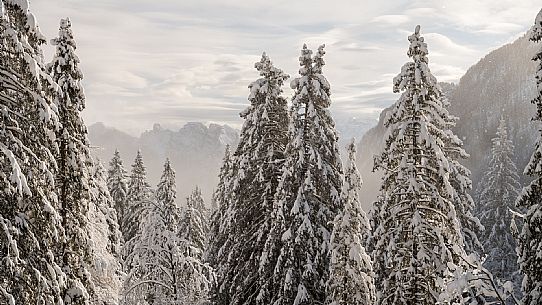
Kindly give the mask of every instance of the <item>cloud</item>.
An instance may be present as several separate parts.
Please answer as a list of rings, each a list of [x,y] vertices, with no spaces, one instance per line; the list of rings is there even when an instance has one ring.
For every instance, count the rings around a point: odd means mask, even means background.
[[[350,0],[317,3],[305,1],[276,0],[272,5],[266,0],[243,1],[191,0],[92,0],[32,0],[31,9],[38,18],[42,32],[51,39],[58,33],[58,20],[67,16],[71,17],[85,76],[84,84],[87,96],[86,121],[90,123],[99,121],[136,134],[158,122],[168,126],[198,120],[238,125],[242,122],[237,113],[247,106],[248,84],[259,77],[253,65],[265,50],[275,64],[293,77],[297,76],[299,51],[305,41],[312,49],[325,42],[327,54],[324,71],[332,86],[333,112],[339,118],[358,114],[378,116],[378,111],[398,99],[391,91],[391,81],[407,59],[408,39],[416,24],[422,24],[422,33],[429,45],[430,68],[440,81],[456,81],[467,69],[490,50],[508,41],[530,27],[539,8],[538,0],[513,1],[507,0],[454,1],[436,0],[400,0],[373,2]],[[53,49],[49,45],[45,51],[46,58],[51,59]],[[290,86],[284,86],[285,96],[291,96]]]
[[[409,16],[405,15],[383,15],[375,17],[370,22],[375,23],[380,26],[395,26],[403,24],[408,22],[412,19]]]

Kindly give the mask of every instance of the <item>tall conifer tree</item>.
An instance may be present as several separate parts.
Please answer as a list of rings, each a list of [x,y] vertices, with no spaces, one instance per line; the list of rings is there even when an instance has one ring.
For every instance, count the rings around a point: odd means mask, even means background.
[[[385,125],[388,129],[386,143],[383,153],[375,160],[376,166],[384,171],[380,199],[376,202],[378,214],[374,214],[378,226],[373,234],[374,242],[373,256],[378,285],[378,304],[408,305],[413,304],[423,305],[435,304],[440,293],[444,292],[446,279],[450,273],[449,264],[458,264],[461,257],[465,255],[460,223],[457,219],[453,198],[454,191],[449,178],[451,166],[445,151],[451,135],[447,133],[449,118],[444,98],[435,78],[428,68],[427,47],[417,25],[414,35],[409,36],[410,46],[407,54],[412,60],[403,66],[399,75],[394,78],[394,92],[403,92],[386,119]]]
[[[478,198],[478,214],[485,229],[483,233],[483,241],[487,256],[483,265],[496,277],[504,281],[513,281],[519,289],[521,280],[517,278],[518,264],[517,266],[516,242],[510,229],[512,218],[511,212],[514,208],[514,204],[521,187],[516,167],[512,159],[514,146],[508,135],[506,122],[502,117],[496,135],[492,140],[491,157],[479,188]]]
[[[126,205],[127,205],[128,188],[127,173],[123,165],[123,161],[118,150],[115,150],[114,156],[109,163],[109,166],[107,180],[107,185],[114,204],[114,207],[117,213],[117,216],[121,232],[124,232],[123,226],[126,215],[127,209]]]
[[[151,190],[146,177],[146,169],[143,162],[143,158],[140,150],[138,150],[136,157],[134,161],[128,183],[128,191],[126,195],[126,203],[123,217],[121,227],[124,239],[128,243],[136,234],[139,229],[141,220],[144,215],[145,207],[151,196]]]
[[[232,198],[227,214],[231,215],[227,243],[231,246],[225,254],[228,259],[224,276],[219,278],[220,295],[226,294],[219,303],[242,305],[254,304],[260,292],[260,281],[263,275],[255,271],[259,269],[260,261],[272,220],[271,216],[273,200],[280,176],[284,150],[287,140],[287,128],[288,116],[286,99],[282,97],[282,86],[288,76],[279,69],[274,67],[268,56],[264,53],[260,61],[255,64],[255,68],[259,71],[261,78],[249,85],[250,93],[249,98],[250,106],[240,114],[245,120],[241,133],[239,144],[233,158],[232,175]]]
[[[524,220],[524,225],[521,233],[519,237],[519,265],[524,276],[522,289],[524,294],[523,300],[523,305],[529,305],[542,304],[542,227],[542,133],[539,138],[530,161],[525,170],[524,173],[534,178],[533,182],[523,190],[516,204],[527,210]],[[533,101],[537,108],[536,114],[534,119],[538,121],[542,121],[542,49],[535,55],[534,60],[538,62],[536,77],[537,91],[537,95]],[[538,42],[542,40],[542,9],[537,16],[531,34],[531,41]]]
[[[0,286],[0,303],[11,304],[58,304],[64,299],[65,285],[65,274],[61,267],[62,263],[54,256],[60,251],[59,246],[63,233],[59,205],[57,199],[54,179],[57,171],[55,156],[59,153],[55,135],[60,126],[58,119],[57,105],[60,89],[46,72],[41,49],[46,40],[37,25],[35,16],[29,11],[28,1],[0,0],[0,203]]]
[[[57,184],[57,189],[65,233],[65,239],[62,251],[63,269],[67,271],[68,283],[65,300],[66,304],[88,304],[86,295],[87,291],[91,292],[93,288],[92,280],[87,268],[92,258],[92,250],[90,246],[90,237],[87,226],[89,211],[91,172],[93,165],[89,150],[89,143],[86,127],[82,119],[81,112],[85,107],[85,95],[81,83],[83,75],[79,67],[80,61],[75,53],[76,45],[71,27],[70,19],[62,19],[60,23],[59,36],[51,41],[56,47],[56,53],[52,62],[48,65],[48,69],[53,79],[60,87],[62,91],[58,104],[58,109],[61,127],[58,131],[59,153],[57,160],[58,167]]]
[[[330,93],[330,85],[322,72],[324,64],[324,45],[320,46],[315,56],[304,44],[300,58],[300,76],[291,82],[291,86],[295,91],[290,112],[291,116],[289,127],[289,141],[286,147],[282,178],[278,185],[273,226],[269,235],[265,250],[266,256],[262,261],[262,265],[271,263],[274,274],[272,284],[268,285],[268,292],[259,299],[260,304],[292,305],[321,304],[325,302],[325,287],[329,277],[329,246],[332,223],[337,213],[342,207],[340,195],[343,177],[338,145],[338,138],[329,109],[331,104]]]

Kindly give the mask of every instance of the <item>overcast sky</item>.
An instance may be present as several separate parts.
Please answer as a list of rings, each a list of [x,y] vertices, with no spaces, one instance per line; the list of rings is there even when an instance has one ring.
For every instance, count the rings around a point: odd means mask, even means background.
[[[133,134],[152,128],[154,121],[176,130],[188,121],[227,123],[238,127],[241,121],[237,113],[246,107],[249,83],[259,77],[253,65],[265,50],[275,64],[293,77],[297,76],[299,51],[305,41],[314,50],[319,44],[326,43],[326,65],[323,70],[332,86],[333,113],[340,119],[351,117],[376,119],[381,109],[391,104],[398,97],[392,94],[392,80],[407,59],[408,37],[419,23],[429,48],[430,68],[439,81],[458,81],[465,71],[489,51],[515,39],[530,28],[540,7],[540,0],[493,0],[415,1],[392,0],[380,1],[352,0],[305,1],[279,0],[108,0],[32,0],[30,9],[36,15],[43,33],[50,39],[57,35],[59,18],[70,17],[78,45],[77,52],[82,62],[87,100],[87,108],[84,115],[87,123],[102,122]],[[46,55],[49,59],[53,51],[48,45]],[[285,94],[291,96],[290,87],[285,85]]]

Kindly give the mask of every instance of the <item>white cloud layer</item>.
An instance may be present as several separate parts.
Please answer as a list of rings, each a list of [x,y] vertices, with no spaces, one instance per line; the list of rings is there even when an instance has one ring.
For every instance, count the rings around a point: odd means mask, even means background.
[[[418,23],[430,49],[430,67],[440,81],[456,81],[473,64],[490,50],[512,40],[530,27],[540,7],[539,0],[512,1],[508,0],[459,0],[455,1],[427,0],[360,1],[356,0],[324,1],[257,0],[253,1],[183,0],[32,0],[31,9],[38,18],[42,30],[50,39],[56,35],[59,19],[69,16],[72,21],[85,78],[87,99],[86,122],[91,123],[99,121],[135,134],[150,128],[155,121],[176,129],[188,121],[209,121],[239,125],[241,121],[237,113],[247,105],[248,84],[259,76],[252,66],[265,50],[276,65],[294,77],[297,73],[299,50],[305,41],[312,49],[325,42],[327,51],[325,73],[332,85],[333,111],[339,117],[355,116],[377,118],[379,110],[391,104],[398,97],[391,92],[391,81],[406,59],[407,37]],[[286,95],[292,95],[288,85],[284,87]],[[50,58],[52,50],[49,46],[45,54]]]

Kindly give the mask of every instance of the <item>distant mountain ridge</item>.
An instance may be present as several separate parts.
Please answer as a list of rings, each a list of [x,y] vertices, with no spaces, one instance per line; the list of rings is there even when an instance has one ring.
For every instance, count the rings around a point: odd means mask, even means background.
[[[511,137],[514,142],[515,148],[514,154],[516,163],[524,184],[528,181],[528,177],[523,177],[522,172],[528,161],[533,150],[539,126],[531,120],[535,113],[535,107],[530,103],[536,92],[534,74],[537,65],[532,59],[536,51],[540,46],[530,41],[528,33],[511,43],[503,46],[491,52],[470,68],[457,84],[440,83],[443,91],[449,99],[450,105],[449,109],[450,113],[460,118],[454,131],[463,141],[465,150],[470,154],[470,158],[462,163],[472,171],[473,186],[476,188],[487,165],[487,159],[490,153],[491,141],[495,134],[499,120],[502,114],[507,118]],[[376,198],[380,184],[380,173],[372,173],[373,161],[373,156],[380,153],[385,141],[384,137],[386,130],[383,125],[387,108],[382,112],[378,124],[367,132],[360,141],[358,157],[359,167],[365,182],[362,188],[362,195],[365,199],[365,208],[369,208]]]
[[[199,122],[189,122],[177,131],[162,128],[159,124],[154,124],[153,128],[142,133],[140,137],[135,137],[101,123],[96,123],[88,127],[89,138],[93,147],[93,154],[99,158],[106,168],[115,150],[118,149],[121,154],[126,170],[130,171],[137,150],[141,149],[148,174],[148,179],[151,186],[155,187],[163,170],[163,164],[166,158],[170,158],[172,164],[176,172],[177,188],[178,193],[177,200],[178,204],[184,204],[185,198],[196,185],[201,187],[207,203],[209,203],[212,192],[217,183],[217,177],[226,144],[230,144],[234,150],[239,138],[238,131],[227,125],[210,124],[206,125]]]

